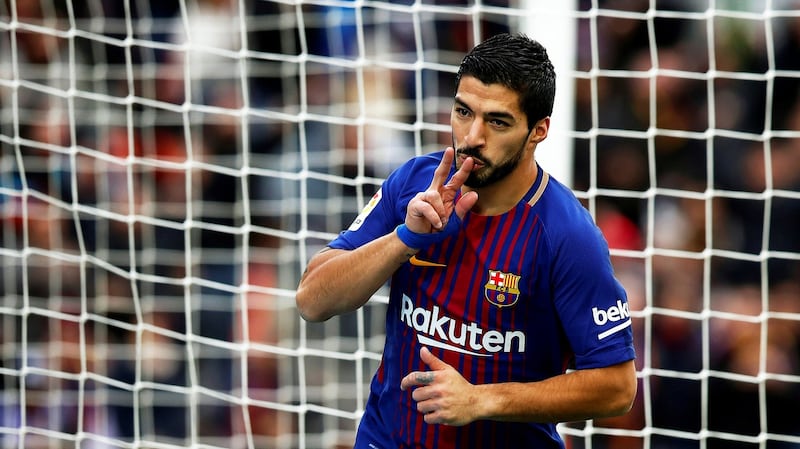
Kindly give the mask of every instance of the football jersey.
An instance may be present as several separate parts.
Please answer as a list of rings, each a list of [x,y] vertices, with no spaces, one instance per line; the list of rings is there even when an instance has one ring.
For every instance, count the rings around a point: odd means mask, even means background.
[[[395,272],[390,282],[390,296],[386,320],[386,339],[381,363],[371,382],[369,399],[358,429],[356,448],[382,449],[407,448],[564,448],[555,424],[477,421],[464,426],[426,425],[409,391],[400,391],[400,380],[411,371],[428,370],[418,355],[422,346],[459,371],[472,384],[539,381],[573,369],[598,368],[634,359],[630,314],[625,291],[614,277],[607,244],[588,212],[569,190],[540,168],[535,182],[517,205],[502,215],[486,216],[468,212],[458,233],[419,252]],[[391,232],[405,220],[407,203],[418,193],[427,189],[443,154],[439,152],[414,158],[392,173],[350,226],[328,245],[333,248],[353,249]]]

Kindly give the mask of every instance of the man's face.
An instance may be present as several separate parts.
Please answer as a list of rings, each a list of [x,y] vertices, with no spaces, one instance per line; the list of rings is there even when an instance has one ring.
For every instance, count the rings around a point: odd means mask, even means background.
[[[526,153],[529,133],[527,119],[519,105],[519,97],[517,93],[500,84],[487,85],[473,77],[467,76],[460,81],[451,113],[451,121],[453,145],[456,150],[456,166],[460,167],[466,157],[472,157],[476,165],[465,184],[472,188],[482,188],[503,179],[515,170],[523,158],[533,156]]]

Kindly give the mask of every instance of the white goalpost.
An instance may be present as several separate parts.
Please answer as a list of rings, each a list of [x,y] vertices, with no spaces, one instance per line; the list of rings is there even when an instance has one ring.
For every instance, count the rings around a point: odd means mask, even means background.
[[[456,69],[466,50],[497,32],[523,32],[545,44],[557,69],[558,91],[551,134],[537,151],[540,165],[575,191],[606,235],[616,271],[629,296],[637,351],[638,396],[632,411],[624,417],[558,424],[569,448],[800,449],[800,426],[794,410],[800,391],[800,77],[800,4],[795,0],[546,1],[193,0],[0,0],[0,397],[0,445],[4,448],[348,448],[352,443],[382,351],[387,292],[381,289],[360,311],[318,323],[304,323],[294,307],[295,288],[309,258],[352,221],[391,170],[410,157],[450,145],[449,120]]]

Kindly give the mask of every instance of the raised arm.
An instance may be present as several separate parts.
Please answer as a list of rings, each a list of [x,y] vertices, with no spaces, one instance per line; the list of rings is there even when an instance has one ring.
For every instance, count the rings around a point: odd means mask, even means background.
[[[390,233],[354,250],[347,250],[324,248],[309,261],[307,268],[300,281],[296,295],[296,303],[301,316],[308,321],[325,321],[333,316],[358,309],[388,280],[392,273],[416,252],[405,246],[395,233]]]
[[[310,321],[324,321],[336,315],[358,309],[388,280],[395,271],[424,245],[431,244],[458,230],[460,220],[477,200],[477,193],[470,192],[458,198],[460,189],[473,167],[472,159],[467,159],[453,176],[447,180],[454,158],[454,149],[448,148],[434,174],[431,184],[427,190],[419,193],[409,202],[403,228],[394,231],[353,250],[346,250],[326,248],[312,257],[299,283],[295,302],[302,317]]]

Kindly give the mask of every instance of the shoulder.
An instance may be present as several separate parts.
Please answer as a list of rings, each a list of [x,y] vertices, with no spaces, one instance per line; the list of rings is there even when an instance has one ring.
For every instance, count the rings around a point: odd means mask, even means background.
[[[429,171],[433,172],[441,161],[444,153],[443,149],[438,151],[413,157],[406,162],[394,171],[393,175],[404,173],[412,173],[416,175],[421,171]]]
[[[605,245],[605,239],[590,213],[579,200],[571,189],[552,177],[550,177],[542,198],[536,204],[538,214],[544,225],[548,239],[555,247],[564,246],[575,248],[600,245],[601,250]]]
[[[570,231],[587,227],[595,227],[595,223],[586,207],[581,203],[572,190],[551,176],[549,180],[543,196],[539,203],[542,207],[541,212],[544,218],[551,222],[557,222],[560,224],[556,228],[566,231]]]
[[[427,189],[435,171],[441,161],[444,151],[438,151],[431,153],[422,155],[411,158],[391,173],[385,182],[384,187],[390,186],[402,190],[410,190],[415,193]]]

